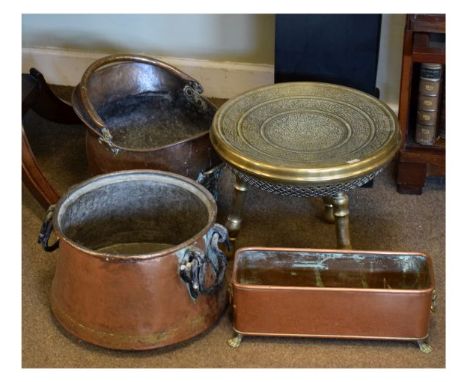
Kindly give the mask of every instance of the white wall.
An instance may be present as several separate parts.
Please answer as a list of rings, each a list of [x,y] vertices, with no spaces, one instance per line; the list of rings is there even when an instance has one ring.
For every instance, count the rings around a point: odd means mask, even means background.
[[[85,14],[61,15],[35,15],[23,15],[22,31],[23,47],[29,48],[46,47],[82,51],[145,53],[151,55],[203,59],[208,60],[274,64],[274,15],[220,15],[216,14],[206,15],[170,15],[141,14],[131,15],[89,15]]]
[[[397,109],[398,107],[400,83],[403,41],[406,14],[395,14],[393,15],[383,15],[382,19],[379,58],[377,77],[377,86],[380,90],[381,94],[380,98],[388,103],[392,108]]]
[[[138,15],[59,15],[23,15],[22,31],[23,47],[23,71],[34,65],[53,83],[75,85],[86,67],[96,58],[109,53],[122,52],[143,53],[164,59],[193,75],[204,85],[208,96],[229,98],[250,88],[273,82],[274,48],[274,15],[220,15],[216,14],[204,15],[189,14],[185,15],[172,14],[162,15],[150,14]],[[377,81],[377,85],[381,91],[381,98],[395,109],[398,105],[404,23],[406,15],[383,15]]]

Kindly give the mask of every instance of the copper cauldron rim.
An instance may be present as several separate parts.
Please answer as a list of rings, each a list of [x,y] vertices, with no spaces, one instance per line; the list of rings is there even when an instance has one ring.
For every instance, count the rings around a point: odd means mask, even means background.
[[[56,205],[53,220],[53,225],[61,242],[64,241],[88,255],[106,259],[106,261],[131,262],[154,259],[169,255],[189,246],[204,236],[215,223],[217,214],[217,206],[212,194],[201,185],[195,181],[187,177],[170,172],[158,170],[131,170],[117,171],[92,177],[70,188],[60,199]],[[81,188],[104,178],[122,177],[126,175],[157,175],[170,178],[175,178],[183,183],[187,183],[202,193],[206,198],[208,214],[208,223],[197,234],[181,243],[160,251],[152,253],[133,255],[109,254],[95,251],[80,244],[66,237],[61,228],[58,221],[58,216],[63,203],[74,193]]]

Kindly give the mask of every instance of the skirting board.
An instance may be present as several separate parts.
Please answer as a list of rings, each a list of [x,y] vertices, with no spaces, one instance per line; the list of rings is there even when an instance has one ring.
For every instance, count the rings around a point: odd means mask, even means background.
[[[185,58],[163,57],[154,57],[174,66],[193,77],[202,84],[205,96],[219,98],[231,98],[244,92],[257,87],[274,83],[274,65],[227,62],[222,62]],[[81,52],[47,48],[22,48],[22,73],[28,73],[30,68],[34,67],[42,73],[48,83],[57,85],[76,86],[79,82],[86,68],[96,60],[108,54],[107,53]]]

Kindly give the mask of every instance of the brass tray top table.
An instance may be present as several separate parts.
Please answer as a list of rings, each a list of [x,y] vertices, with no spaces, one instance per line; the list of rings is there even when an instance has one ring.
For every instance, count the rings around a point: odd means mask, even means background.
[[[277,194],[304,197],[322,197],[325,204],[325,220],[336,225],[338,248],[350,248],[349,227],[349,212],[347,191],[360,186],[373,179],[392,158],[399,148],[401,140],[397,117],[387,105],[366,93],[344,86],[313,82],[294,82],[266,86],[245,93],[225,103],[216,113],[210,132],[210,138],[215,149],[236,175],[235,196],[226,224],[231,238],[235,239],[241,227],[244,196],[249,185]]]

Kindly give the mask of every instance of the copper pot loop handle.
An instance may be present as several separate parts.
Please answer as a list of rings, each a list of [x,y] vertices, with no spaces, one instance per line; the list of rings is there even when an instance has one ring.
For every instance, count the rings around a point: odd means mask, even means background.
[[[179,270],[180,277],[187,284],[190,296],[195,299],[201,294],[210,294],[215,292],[222,286],[227,265],[227,260],[225,256],[218,246],[219,243],[226,243],[229,247],[228,233],[227,229],[223,226],[219,224],[215,224],[207,233],[207,249],[206,253],[196,246],[192,246],[186,249]],[[214,280],[210,285],[206,285],[206,280],[207,272],[211,272]]]
[[[42,224],[38,238],[37,242],[41,244],[42,248],[47,252],[51,252],[58,248],[59,244],[59,239],[53,244],[49,246],[49,240],[51,233],[53,229],[53,223],[52,221],[55,208],[55,203],[54,205],[49,206]]]
[[[132,62],[150,64],[165,70],[175,76],[186,82],[184,89],[185,94],[197,107],[206,107],[206,105],[199,95],[203,92],[202,86],[194,78],[174,67],[166,63],[153,58],[141,55],[110,55],[102,58],[96,61],[88,67],[84,73],[79,85],[79,92],[82,104],[86,112],[91,119],[93,123],[101,132],[94,130],[99,136],[101,141],[109,145],[113,152],[117,154],[118,148],[112,143],[112,135],[101,118],[96,111],[89,98],[87,86],[90,78],[95,71],[102,67],[122,62]]]

